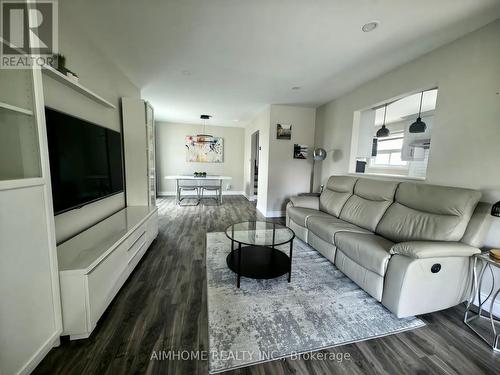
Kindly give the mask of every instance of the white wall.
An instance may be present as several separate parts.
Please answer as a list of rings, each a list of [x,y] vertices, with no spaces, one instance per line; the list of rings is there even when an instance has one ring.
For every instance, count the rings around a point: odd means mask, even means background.
[[[269,140],[269,171],[268,192],[267,211],[266,216],[283,216],[285,211],[287,199],[300,193],[309,192],[310,186],[310,180],[312,169],[312,154],[314,143],[315,117],[316,108],[281,105],[272,105],[271,108]],[[292,124],[292,131],[291,140],[278,140],[276,134],[276,124]],[[309,146],[309,154],[306,160],[293,158],[293,148],[294,144],[299,144]]]
[[[245,128],[245,147],[244,168],[245,194],[249,197],[252,191],[251,187],[253,183],[251,150],[252,146],[252,134],[259,130],[260,151],[259,157],[257,208],[265,217],[278,217],[284,215],[285,205],[288,198],[301,192],[308,192],[310,182],[312,159],[302,160],[293,158],[293,147],[295,143],[309,146],[311,153],[314,142],[315,114],[315,108],[284,105],[271,105],[254,118]],[[276,127],[277,123],[292,124],[292,135],[291,140],[276,140]]]
[[[48,77],[44,76],[43,80],[45,104],[53,108],[115,130],[121,131],[119,98],[123,96],[140,98],[140,92],[118,68],[109,61],[102,52],[95,47],[78,25],[65,11],[65,2],[59,2],[60,13],[59,22],[59,41],[60,53],[66,56],[66,66],[80,76],[80,83],[115,105],[117,109],[111,109],[101,105]],[[85,229],[125,206],[124,194],[118,194],[86,206],[80,209],[72,210],[56,216],[55,221],[57,243],[61,242]]]
[[[261,112],[245,127],[244,150],[244,188],[245,194],[249,199],[252,192],[251,186],[254,184],[254,177],[252,174],[252,134],[259,131],[259,144],[260,148],[259,157],[258,183],[257,200],[257,209],[264,215],[267,211],[268,179],[269,153],[269,141],[270,137],[269,133],[270,125],[270,107],[268,107]]]
[[[243,174],[244,138],[245,131],[244,128],[215,126],[206,126],[206,133],[223,138],[224,142],[224,163],[195,163],[186,161],[186,156],[185,137],[188,135],[195,135],[202,132],[202,126],[198,124],[179,124],[163,122],[156,122],[156,152],[158,180],[158,192],[160,195],[173,194],[175,191],[175,182],[166,180],[163,178],[168,175],[191,174],[196,171],[204,171],[212,175],[223,175],[232,177],[231,181],[224,181],[223,187],[224,191],[228,190],[232,193],[237,194],[244,194]],[[226,189],[228,185],[232,185],[230,189]]]

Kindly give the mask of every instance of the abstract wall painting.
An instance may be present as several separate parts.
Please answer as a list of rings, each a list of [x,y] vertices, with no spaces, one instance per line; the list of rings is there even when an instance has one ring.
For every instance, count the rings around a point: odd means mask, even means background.
[[[212,163],[223,163],[223,155],[224,151],[223,142],[223,138],[210,136],[186,136],[185,140],[186,152],[186,161],[189,162]]]
[[[307,159],[308,151],[308,149],[307,145],[294,144],[294,148],[293,157],[295,159]]]

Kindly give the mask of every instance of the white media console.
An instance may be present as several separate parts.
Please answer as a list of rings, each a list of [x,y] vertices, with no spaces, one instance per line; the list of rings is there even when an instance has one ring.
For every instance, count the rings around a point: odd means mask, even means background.
[[[80,339],[89,337],[101,316],[138,263],[158,233],[158,216],[156,207],[140,206],[128,206],[57,247],[59,268],[63,325],[63,335],[69,335],[71,339]]]

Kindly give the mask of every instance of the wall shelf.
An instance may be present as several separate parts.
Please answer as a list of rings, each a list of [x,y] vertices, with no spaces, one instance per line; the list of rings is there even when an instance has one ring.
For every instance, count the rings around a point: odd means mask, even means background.
[[[19,113],[26,115],[32,116],[33,114],[34,113],[30,110],[19,107],[12,105],[6,103],[0,102],[0,108],[1,108]]]
[[[112,104],[100,96],[91,91],[77,82],[73,81],[69,78],[55,69],[49,66],[44,66],[43,73],[50,77],[67,86],[82,94],[98,103],[110,108],[116,109],[116,106]]]

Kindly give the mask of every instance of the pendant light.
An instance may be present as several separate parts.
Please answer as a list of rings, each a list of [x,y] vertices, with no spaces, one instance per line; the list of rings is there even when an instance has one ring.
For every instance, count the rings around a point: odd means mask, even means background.
[[[500,217],[500,202],[496,202],[492,207],[491,211],[491,215],[496,217]]]
[[[208,120],[213,116],[207,115],[201,115],[200,117],[203,121],[203,134],[197,134],[197,137],[212,137],[212,135],[206,134],[206,124],[207,120]],[[201,142],[203,142],[202,140]],[[208,142],[210,142],[209,140]]]
[[[376,132],[376,136],[377,138],[388,137],[390,133],[389,129],[385,126],[386,118],[387,106],[387,102],[384,107],[384,118],[382,127]]]
[[[421,96],[418,117],[415,122],[412,123],[409,128],[409,132],[412,133],[421,133],[425,132],[426,128],[426,124],[422,121],[421,116],[422,103],[423,99],[423,95],[424,91],[422,91]]]

